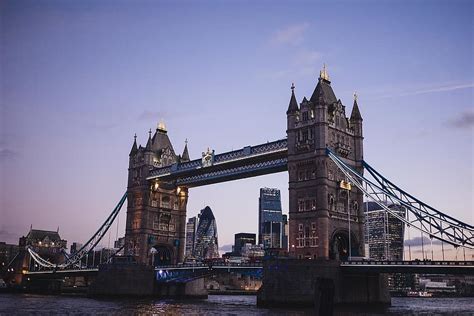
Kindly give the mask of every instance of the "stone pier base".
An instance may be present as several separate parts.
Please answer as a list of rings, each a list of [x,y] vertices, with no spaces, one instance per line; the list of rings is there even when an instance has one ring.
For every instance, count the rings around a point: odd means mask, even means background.
[[[186,282],[177,282],[157,283],[155,292],[157,296],[162,297],[185,298],[194,298],[205,299],[208,297],[208,293],[205,287],[204,278],[201,278]]]
[[[97,276],[94,282],[89,286],[88,293],[91,296],[152,296],[154,293],[154,271],[152,267],[138,264],[111,264],[107,265],[101,265]]]
[[[343,273],[337,261],[300,260],[296,259],[275,259],[264,262],[263,284],[257,296],[257,305],[262,306],[315,306],[317,312],[322,315],[331,315],[333,306],[368,306],[372,307],[379,306],[389,306],[391,301],[387,286],[387,279],[385,275],[377,274],[373,275],[365,274],[360,275]]]

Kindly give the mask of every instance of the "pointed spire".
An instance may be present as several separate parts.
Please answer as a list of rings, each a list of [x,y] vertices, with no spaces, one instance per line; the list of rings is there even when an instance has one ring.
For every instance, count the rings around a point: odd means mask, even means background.
[[[134,142],[132,146],[132,148],[129,155],[131,156],[135,154],[138,150],[136,140],[137,136],[135,133],[134,138]]]
[[[151,150],[152,146],[152,143],[151,132],[152,134],[151,127],[149,131],[148,134],[149,132],[149,136],[146,146],[146,150]]]
[[[30,232],[32,229],[32,224],[30,224]]]
[[[357,97],[357,95],[354,91],[353,97],[354,95],[354,102],[351,114],[350,120],[353,121],[357,121],[355,120],[361,121],[363,120],[361,115],[360,112],[357,102],[358,95]]]
[[[317,104],[323,101],[326,105],[330,105],[338,101],[331,86],[331,81],[329,80],[329,76],[327,72],[326,65],[324,64],[323,69],[320,71],[320,75],[316,86],[310,99],[313,104]]]
[[[59,233],[59,224],[57,228],[57,233]]]
[[[291,88],[292,92],[290,100],[289,105],[287,112],[287,115],[293,113],[297,112],[299,110],[295,95],[294,91],[295,87],[293,82]]]
[[[186,138],[185,143],[185,145],[181,158],[182,161],[188,161],[190,160],[187,144],[188,144],[188,140]]]

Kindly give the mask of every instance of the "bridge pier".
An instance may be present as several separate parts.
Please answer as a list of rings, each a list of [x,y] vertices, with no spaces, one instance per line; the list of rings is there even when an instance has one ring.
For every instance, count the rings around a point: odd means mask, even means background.
[[[92,296],[152,296],[154,293],[154,268],[140,264],[105,264],[100,266],[98,274],[94,282],[90,284],[88,294]]]
[[[157,283],[155,289],[155,294],[161,297],[184,298],[188,298],[207,299],[208,293],[205,287],[205,281],[204,277],[185,282],[169,282]]]
[[[257,301],[258,306],[314,306],[323,314],[332,308],[325,302],[332,302],[335,307],[355,305],[377,307],[389,306],[391,301],[387,286],[387,277],[382,274],[355,273],[347,274],[342,272],[338,261],[318,260],[275,259],[264,262],[263,284],[258,294]]]

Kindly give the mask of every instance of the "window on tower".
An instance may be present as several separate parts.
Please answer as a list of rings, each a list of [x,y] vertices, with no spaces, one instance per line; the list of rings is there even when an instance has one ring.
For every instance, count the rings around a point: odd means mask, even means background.
[[[304,200],[302,199],[301,198],[298,202],[298,210],[300,211],[304,211]]]
[[[308,112],[306,111],[304,112],[303,113],[303,121],[308,121]]]
[[[308,140],[308,130],[306,129],[307,130],[303,130],[302,133],[302,141],[304,142]]]

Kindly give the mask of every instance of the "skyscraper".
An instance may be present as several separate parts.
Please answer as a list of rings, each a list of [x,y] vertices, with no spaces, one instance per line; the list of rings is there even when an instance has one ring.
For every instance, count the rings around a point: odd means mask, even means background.
[[[210,207],[206,206],[199,214],[199,222],[197,226],[196,235],[195,251],[194,252],[195,257],[199,259],[211,259],[219,257],[218,246],[218,240],[216,220]]]
[[[234,235],[234,248],[233,250],[236,254],[241,255],[242,253],[242,249],[246,244],[255,245],[256,243],[256,234],[248,233],[239,233]]]
[[[186,242],[185,253],[185,257],[188,258],[194,257],[195,244],[196,238],[197,218],[195,217],[191,217],[190,219],[189,217],[186,227]]]
[[[364,202],[364,210],[366,219],[365,224],[366,234],[366,243],[368,246],[368,256],[373,259],[384,260],[403,260],[404,234],[404,223],[395,216],[383,210],[381,206],[374,202]],[[399,205],[391,204],[387,206],[399,216],[403,218],[405,217],[405,209]]]
[[[258,236],[259,244],[262,244],[266,250],[266,248],[283,248],[283,233],[284,229],[281,202],[280,190],[273,188],[260,188],[259,209],[259,229]]]

